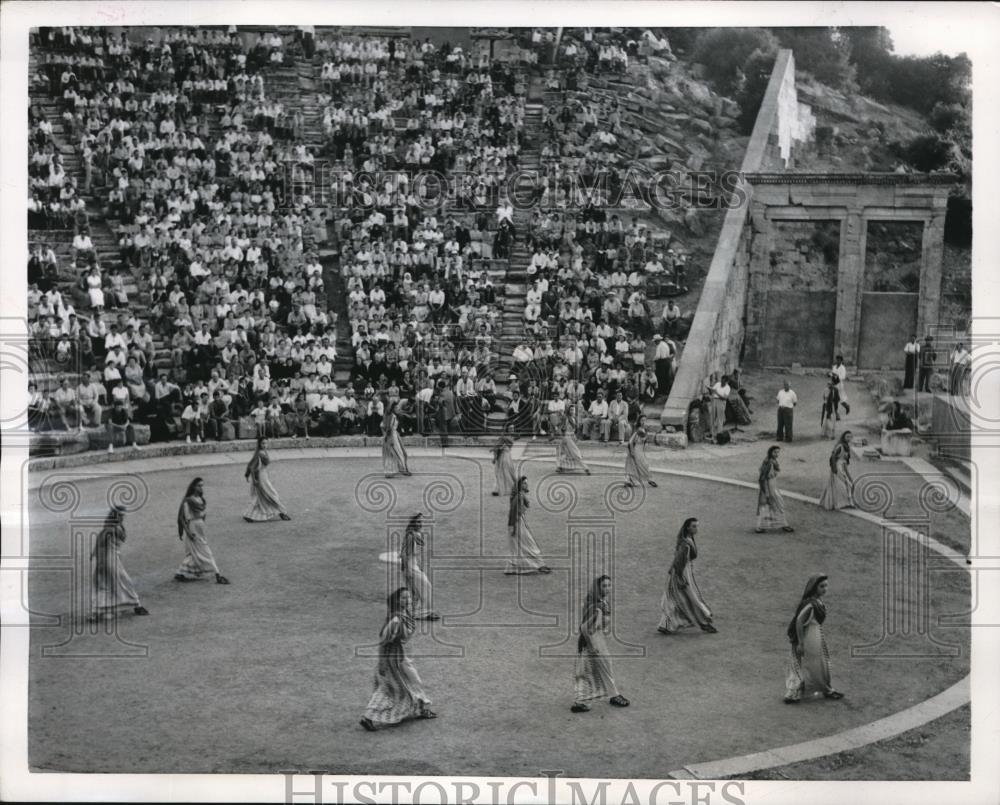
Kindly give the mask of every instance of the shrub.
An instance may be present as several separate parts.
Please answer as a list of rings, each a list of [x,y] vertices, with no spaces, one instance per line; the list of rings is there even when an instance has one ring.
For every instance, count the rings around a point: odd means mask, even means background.
[[[840,88],[854,81],[854,71],[849,60],[850,42],[834,28],[800,27],[796,28],[771,28],[782,48],[788,48],[793,50],[797,70],[803,70],[813,75],[817,80],[834,88]]]
[[[747,136],[751,133],[773,69],[776,55],[773,51],[757,50],[749,57],[744,67],[744,80],[736,96],[736,100],[740,108],[738,123],[741,132]]]
[[[777,49],[777,42],[771,33],[763,29],[741,28],[720,28],[708,30],[700,34],[694,43],[694,60],[704,65],[706,77],[720,93],[730,95],[739,89],[743,80],[744,68],[751,55],[758,51],[774,54]]]
[[[952,150],[949,142],[936,135],[928,135],[915,138],[903,147],[901,154],[903,159],[919,171],[928,172],[942,169],[947,166]]]

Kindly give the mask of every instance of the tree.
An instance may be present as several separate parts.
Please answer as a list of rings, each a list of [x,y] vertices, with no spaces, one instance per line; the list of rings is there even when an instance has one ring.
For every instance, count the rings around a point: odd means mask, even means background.
[[[767,88],[776,57],[775,51],[756,50],[747,60],[744,66],[744,79],[736,94],[736,100],[740,108],[740,113],[738,119],[739,127],[743,134],[750,135],[752,131],[759,109]]]
[[[799,28],[771,28],[781,47],[793,50],[796,68],[810,73],[819,81],[834,88],[841,88],[853,80],[853,71],[849,60],[850,44],[835,28],[803,27]]]
[[[837,30],[840,36],[846,44],[849,61],[854,66],[857,84],[864,93],[879,100],[887,100],[889,89],[888,71],[893,60],[893,43],[888,29],[881,27],[844,27]]]
[[[705,76],[721,94],[731,95],[739,88],[743,79],[744,68],[750,56],[758,51],[774,53],[777,49],[777,41],[766,29],[741,28],[719,28],[708,30],[698,35],[694,49],[694,59],[705,67]]]

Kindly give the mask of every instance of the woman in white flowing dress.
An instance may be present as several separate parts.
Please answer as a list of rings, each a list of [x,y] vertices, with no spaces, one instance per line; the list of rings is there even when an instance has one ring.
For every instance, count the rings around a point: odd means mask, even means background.
[[[420,564],[420,549],[424,546],[425,542],[421,529],[422,525],[422,515],[418,513],[411,517],[404,533],[399,553],[400,568],[413,599],[414,619],[439,620],[441,616],[431,609],[432,587]]]
[[[776,477],[780,470],[778,459],[781,446],[775,445],[768,449],[766,456],[759,469],[758,480],[758,494],[757,517],[755,533],[763,533],[766,529],[779,528],[787,532],[793,532],[794,528],[788,525],[783,498],[776,484]]]
[[[657,487],[657,483],[651,479],[651,471],[645,455],[645,446],[648,436],[647,432],[644,427],[645,415],[639,413],[635,425],[635,429],[628,443],[625,464],[626,485],[631,487],[647,483],[651,487]]]
[[[799,704],[805,693],[821,693],[827,699],[843,699],[843,694],[832,687],[829,652],[823,633],[822,625],[826,620],[827,608],[824,598],[828,590],[828,577],[823,574],[816,574],[809,579],[794,616],[785,632],[792,646],[786,674],[786,690],[784,700],[786,704]]]
[[[610,604],[611,580],[609,576],[603,575],[594,579],[584,604],[578,641],[578,654],[575,662],[574,675],[575,698],[571,710],[576,713],[586,712],[591,709],[590,702],[608,697],[611,705],[625,707],[631,703],[620,693],[613,676],[610,653],[607,644],[607,637],[611,632],[611,608]]]
[[[111,509],[97,538],[91,557],[93,561],[92,616],[94,620],[100,620],[106,616],[115,618],[120,612],[131,609],[136,615],[149,615],[148,610],[142,606],[133,584],[121,561],[121,550],[126,538],[124,523],[125,510],[117,506]]]
[[[374,677],[374,689],[360,723],[367,731],[375,731],[380,727],[398,724],[407,719],[430,719],[438,717],[429,709],[430,701],[423,689],[421,680],[415,668],[405,652],[405,644],[416,630],[412,610],[412,593],[407,587],[400,587],[387,598],[387,618],[380,632],[379,658]]]
[[[718,631],[712,621],[712,612],[705,602],[695,579],[693,568],[693,562],[698,555],[695,539],[698,529],[697,517],[686,519],[677,536],[674,557],[669,571],[667,587],[661,598],[662,616],[657,630],[664,634],[672,634],[681,629],[697,626],[704,632],[714,633]]]
[[[591,472],[584,462],[580,450],[574,439],[575,427],[575,421],[573,416],[568,410],[560,414],[554,414],[553,419],[559,422],[561,433],[556,444],[556,454],[557,464],[556,471],[560,473],[582,472],[590,476]]]
[[[520,476],[510,494],[508,522],[508,531],[510,554],[505,572],[506,575],[515,575],[535,573],[547,574],[551,572],[550,568],[546,565],[539,548],[526,522],[525,513],[529,506],[528,495],[529,490],[526,476]]]
[[[844,431],[829,458],[830,472],[826,486],[820,499],[820,506],[827,510],[835,510],[854,507],[852,492],[853,480],[848,469],[851,458],[850,442],[851,438],[851,431]]]
[[[398,431],[398,418],[396,414],[397,403],[393,402],[386,412],[383,422],[383,441],[382,454],[385,477],[390,478],[398,474],[410,477],[411,473],[408,469],[408,458],[405,450],[402,445]]]
[[[508,436],[502,435],[493,449],[493,457],[492,461],[495,473],[495,488],[492,492],[493,496],[509,496],[517,480],[514,466],[511,456],[511,449],[514,441]]]
[[[178,511],[178,532],[185,549],[185,557],[174,577],[175,581],[184,582],[214,574],[216,583],[225,585],[230,583],[226,577],[221,574],[205,537],[206,503],[204,495],[203,479],[197,476],[189,485]]]
[[[245,479],[251,483],[251,504],[242,516],[249,522],[265,522],[277,519],[290,520],[291,518],[284,509],[277,492],[270,481],[267,468],[270,461],[267,451],[267,439],[259,436],[255,451],[246,468]]]

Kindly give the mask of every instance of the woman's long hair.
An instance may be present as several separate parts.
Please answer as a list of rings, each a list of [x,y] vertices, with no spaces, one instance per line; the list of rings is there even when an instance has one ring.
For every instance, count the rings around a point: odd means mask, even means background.
[[[498,461],[504,449],[512,446],[513,442],[505,433],[498,440],[497,444],[494,446],[493,451],[495,461]]]
[[[684,522],[677,535],[676,544],[680,544],[682,540],[689,536],[690,525],[698,521],[698,517],[689,517]]]
[[[587,623],[596,616],[596,610],[598,606],[603,599],[602,586],[605,580],[611,581],[610,576],[605,574],[599,576],[594,579],[588,592],[585,599],[581,619],[581,627],[580,634],[578,638],[578,653],[584,651],[588,642],[583,630]]]
[[[388,624],[394,616],[400,615],[401,616],[405,615],[401,602],[401,597],[404,591],[410,591],[407,586],[402,586],[393,591],[387,598],[387,611],[385,623]]]
[[[762,484],[769,478],[770,471],[772,464],[777,472],[781,470],[774,455],[776,451],[780,450],[780,445],[773,445],[767,449],[766,455],[759,468],[758,483]]]
[[[815,574],[809,578],[794,615],[789,624],[787,631],[788,638],[793,644],[797,644],[797,630],[796,626],[797,620],[803,609],[807,606],[811,604],[815,605],[818,601],[816,594],[820,583],[828,579],[827,574]]]
[[[834,449],[835,451],[843,446],[844,450],[844,455],[845,463],[850,463],[851,457],[850,443],[848,437],[852,436],[850,430],[845,430],[841,435]]]
[[[107,541],[115,537],[122,528],[122,520],[125,509],[120,506],[116,505],[111,507],[105,518],[91,554],[92,558],[96,556],[99,563],[104,559],[105,553],[101,550]]]
[[[383,417],[382,426],[384,434],[389,433],[389,424],[393,415],[395,414],[396,409],[398,402],[393,402],[385,406],[385,412]]]
[[[194,493],[194,489],[196,485],[203,482],[203,477],[195,477],[189,484],[183,498],[191,497]]]
[[[195,494],[194,490],[197,485],[204,480],[199,476],[194,478],[189,484],[178,509],[177,519],[178,523],[178,531],[179,537],[183,537],[186,529],[186,519],[184,515],[185,502]],[[202,495],[201,500],[204,505],[204,498]]]
[[[510,495],[512,500],[516,500],[519,499],[519,496],[523,482],[527,481],[527,476],[522,475],[517,478],[516,482],[513,486]]]
[[[262,436],[258,436],[256,440],[256,446],[253,454],[246,467],[245,474],[245,478],[249,478],[255,471],[260,461],[260,456],[262,449],[262,443],[266,437]]]

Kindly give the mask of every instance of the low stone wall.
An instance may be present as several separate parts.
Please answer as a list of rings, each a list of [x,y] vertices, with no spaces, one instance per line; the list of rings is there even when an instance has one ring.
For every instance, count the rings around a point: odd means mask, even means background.
[[[28,472],[35,472],[128,461],[136,459],[245,452],[254,448],[255,440],[245,439],[219,442],[213,441],[198,443],[175,442],[155,443],[137,448],[125,447],[116,448],[114,453],[93,451],[34,458],[28,461]],[[358,448],[381,449],[382,437],[352,436],[316,437],[307,440],[300,438],[280,438],[268,439],[269,450],[328,448]],[[496,437],[459,436],[449,435],[448,447],[478,447],[487,451],[496,444]],[[661,448],[681,449],[687,446],[686,434],[658,432],[652,436],[653,443]],[[420,449],[441,449],[440,437],[405,436],[401,440],[405,447]]]

